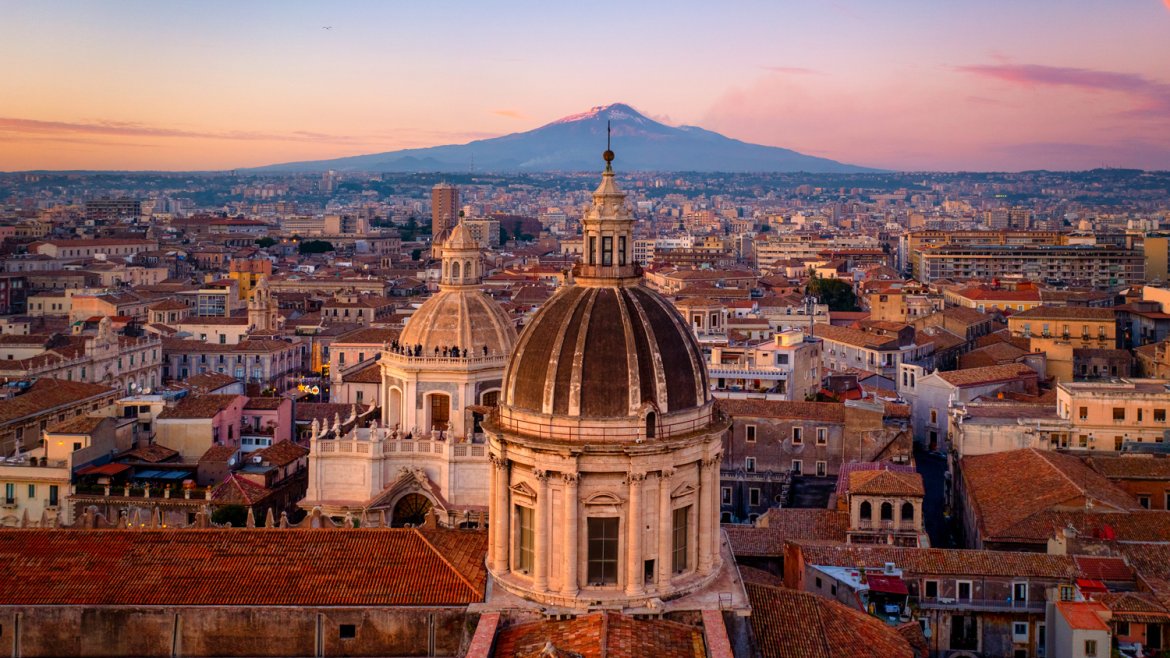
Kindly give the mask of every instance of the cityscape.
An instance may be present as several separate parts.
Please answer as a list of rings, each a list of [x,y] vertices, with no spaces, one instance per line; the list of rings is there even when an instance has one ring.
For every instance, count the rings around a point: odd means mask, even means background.
[[[1170,1],[939,5],[902,0],[882,8],[851,2],[720,8],[695,4],[569,7],[276,3],[165,6],[3,3],[0,152],[0,643],[15,656],[312,656],[820,658],[1146,658],[1170,654]]]

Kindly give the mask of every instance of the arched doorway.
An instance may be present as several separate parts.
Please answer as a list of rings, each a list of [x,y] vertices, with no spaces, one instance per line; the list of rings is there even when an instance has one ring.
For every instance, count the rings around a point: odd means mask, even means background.
[[[391,527],[419,526],[425,523],[427,517],[432,507],[431,501],[420,493],[410,493],[398,500],[394,507],[391,522]]]

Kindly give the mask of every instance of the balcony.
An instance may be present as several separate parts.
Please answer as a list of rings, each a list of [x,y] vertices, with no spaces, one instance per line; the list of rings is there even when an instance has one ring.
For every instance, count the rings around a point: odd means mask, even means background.
[[[1044,613],[1046,605],[1046,601],[1016,601],[1009,599],[958,599],[951,597],[918,597],[916,601],[920,609],[947,610],[959,610],[975,612],[1004,612],[1017,611],[1023,613]]]

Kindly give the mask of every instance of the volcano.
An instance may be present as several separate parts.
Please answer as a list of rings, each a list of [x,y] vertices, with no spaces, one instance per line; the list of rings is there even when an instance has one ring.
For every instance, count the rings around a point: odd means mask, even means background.
[[[807,155],[789,149],[748,143],[694,126],[670,126],[649,118],[626,104],[616,103],[562,118],[532,130],[462,144],[410,149],[324,160],[277,164],[245,170],[257,173],[289,173],[327,171],[397,172],[563,172],[596,170],[606,141],[607,123],[611,128],[617,167],[629,171],[762,172],[865,173],[878,170]]]

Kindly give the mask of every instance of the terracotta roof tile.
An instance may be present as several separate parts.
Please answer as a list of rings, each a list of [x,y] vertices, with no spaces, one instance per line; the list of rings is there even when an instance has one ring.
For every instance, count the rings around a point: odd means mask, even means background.
[[[116,393],[114,389],[101,385],[46,378],[39,378],[24,393],[8,399],[0,400],[0,423],[38,414],[59,407],[64,406],[94,397]]]
[[[848,513],[835,510],[820,509],[779,508],[768,510],[755,526],[749,525],[727,524],[722,526],[731,544],[735,556],[778,556],[783,554],[785,541],[799,539],[821,540],[845,542],[849,522]]]
[[[942,372],[937,373],[939,377],[954,386],[960,387],[981,385],[990,383],[1011,381],[1023,378],[1033,378],[1038,379],[1038,373],[1027,365],[1021,364],[1004,364]]]
[[[1170,459],[1136,455],[1111,457],[1095,456],[1088,459],[1089,466],[1102,475],[1112,480],[1138,479],[1147,480],[1163,480],[1170,479]]]
[[[278,441],[269,446],[249,453],[249,457],[260,457],[265,461],[276,466],[284,466],[305,457],[309,454],[309,450],[304,447],[288,441]]]
[[[874,470],[872,471],[856,471],[851,473],[849,477],[849,493],[860,495],[887,496],[922,497],[925,495],[922,478],[918,473],[909,473],[886,470]]]
[[[895,629],[874,617],[811,593],[744,582],[752,607],[751,626],[759,646],[759,655],[765,658],[911,658],[914,654],[909,642]]]
[[[157,463],[170,460],[178,455],[180,452],[156,443],[141,447],[122,453],[119,457],[140,461],[152,463]]]
[[[802,419],[811,421],[844,422],[845,416],[845,405],[841,403],[827,402],[805,402],[773,400],[719,399],[715,402],[723,411],[734,417],[756,417]]]
[[[664,658],[704,658],[706,654],[701,630],[693,626],[666,620],[639,620],[616,612],[600,612],[565,620],[548,620],[520,623],[498,632],[493,656],[501,657],[538,658],[548,643],[563,655],[578,656],[582,658],[631,658],[649,656]]]
[[[958,549],[912,548],[881,545],[838,544],[832,545],[798,540],[790,544],[802,553],[805,564],[854,568],[867,567],[881,567],[890,561],[911,576],[928,575],[953,576],[1022,577],[1045,578],[1071,581],[1078,576],[1079,570],[1072,557],[1028,552]]]
[[[425,605],[462,606],[483,600],[483,590],[473,587],[424,534],[414,529],[216,529],[144,530],[132,532],[113,530],[33,530],[0,532],[0,586],[5,605],[89,605],[392,606]],[[486,532],[458,531],[468,554],[477,554],[481,563],[486,552]]]
[[[975,508],[981,533],[986,541],[1002,537],[1020,537],[1014,527],[1023,523],[1036,514],[1061,507],[1082,506],[1087,496],[1106,510],[1138,510],[1137,501],[1074,456],[1032,449],[1025,449],[991,454],[964,457],[961,462],[964,487]]]
[[[190,396],[180,401],[176,406],[165,409],[156,417],[159,419],[197,419],[212,418],[243,397],[235,394],[203,394],[205,395]]]

